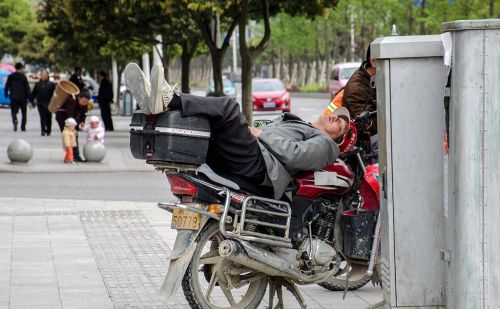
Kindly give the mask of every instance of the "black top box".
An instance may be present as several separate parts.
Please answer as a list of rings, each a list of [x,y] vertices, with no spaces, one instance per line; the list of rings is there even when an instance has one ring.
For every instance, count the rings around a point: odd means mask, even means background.
[[[168,110],[165,112],[154,115],[146,115],[141,111],[134,112],[130,126],[130,147],[134,158],[155,161],[172,162],[186,164],[200,164],[205,163],[210,136],[210,125],[208,119],[202,116],[197,116],[183,117],[181,110]]]

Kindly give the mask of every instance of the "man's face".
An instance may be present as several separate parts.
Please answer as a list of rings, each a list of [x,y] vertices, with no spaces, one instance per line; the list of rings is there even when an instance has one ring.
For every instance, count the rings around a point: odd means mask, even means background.
[[[335,139],[341,136],[347,132],[348,127],[348,123],[344,118],[336,116],[337,115],[322,115],[319,120],[322,124],[322,126],[324,129],[323,131],[333,139]]]
[[[82,106],[87,106],[89,102],[89,101],[90,100],[85,97],[80,97],[79,100],[79,104]]]
[[[79,70],[75,70],[75,74],[78,76],[80,76],[82,72],[81,73],[81,69],[77,69]]]
[[[42,71],[41,74],[41,80],[48,80],[49,76],[48,72],[46,71]]]

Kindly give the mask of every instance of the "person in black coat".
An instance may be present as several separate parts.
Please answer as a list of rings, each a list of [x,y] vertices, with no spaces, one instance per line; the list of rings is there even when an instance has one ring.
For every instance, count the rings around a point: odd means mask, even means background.
[[[111,115],[111,111],[110,104],[112,104],[113,98],[113,91],[112,86],[110,82],[107,77],[107,75],[104,71],[100,71],[97,76],[100,83],[97,99],[100,109],[101,113],[101,117],[103,121],[104,125],[106,131],[113,131],[114,129]]]
[[[18,124],[17,115],[20,108],[21,110],[22,117],[21,126],[21,130],[24,131],[26,130],[27,114],[27,102],[29,98],[30,93],[30,89],[29,84],[27,78],[23,72],[23,64],[19,63],[15,64],[16,71],[8,76],[5,86],[4,94],[6,98],[10,97],[11,103],[11,113],[14,131],[17,131]]]
[[[82,72],[82,71],[81,67],[75,67],[74,69],[74,73],[70,76],[69,81],[75,84],[79,89],[81,92],[85,87],[85,85],[81,76]]]
[[[49,74],[47,70],[42,70],[40,74],[40,81],[35,84],[34,88],[31,93],[30,100],[33,103],[37,106],[40,117],[41,131],[41,135],[43,136],[47,135],[48,137],[51,133],[52,121],[52,113],[48,110],[48,106],[55,89],[55,84],[49,80]]]

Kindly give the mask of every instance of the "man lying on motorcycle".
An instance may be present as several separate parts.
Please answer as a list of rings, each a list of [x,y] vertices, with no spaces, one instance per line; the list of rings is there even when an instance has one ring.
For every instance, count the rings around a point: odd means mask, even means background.
[[[290,113],[285,113],[267,125],[257,129],[249,126],[236,101],[228,97],[204,97],[179,93],[164,80],[163,67],[154,65],[151,74],[151,84],[136,63],[129,63],[124,70],[125,83],[143,111],[147,114],[157,114],[170,109],[182,110],[183,116],[202,115],[208,117],[211,127],[211,134],[206,163],[217,173],[241,185],[241,181],[272,187],[275,199],[280,199],[295,173],[306,170],[317,170],[335,161],[340,153],[338,145],[334,140],[343,135],[348,129],[349,113],[346,108],[338,108],[333,115],[323,115],[309,123]]]

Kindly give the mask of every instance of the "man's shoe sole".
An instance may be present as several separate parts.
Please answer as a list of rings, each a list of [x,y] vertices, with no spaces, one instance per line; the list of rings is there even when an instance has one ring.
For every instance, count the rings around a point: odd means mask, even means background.
[[[151,84],[150,107],[150,111],[154,114],[158,114],[164,112],[165,110],[164,104],[162,96],[163,83],[164,79],[164,68],[160,65],[156,65],[152,67],[151,76]]]
[[[151,114],[150,105],[150,95],[151,87],[143,72],[137,64],[133,63],[129,63],[125,68],[124,73],[124,77],[126,86],[132,94],[142,111],[146,114]]]

